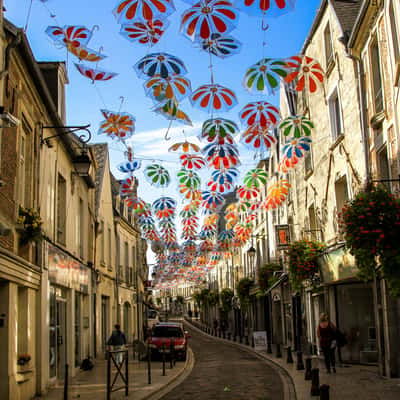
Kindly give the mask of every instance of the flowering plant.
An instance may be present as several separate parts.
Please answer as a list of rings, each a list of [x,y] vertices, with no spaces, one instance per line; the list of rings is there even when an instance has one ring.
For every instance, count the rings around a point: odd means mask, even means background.
[[[224,288],[221,292],[220,296],[222,305],[222,311],[226,313],[229,312],[232,308],[232,299],[234,296],[234,292],[230,289],[228,288]]]
[[[238,281],[237,288],[237,293],[240,300],[242,304],[247,303],[250,301],[250,289],[254,283],[252,279],[245,277]]]
[[[293,289],[298,290],[300,289],[304,280],[311,279],[318,271],[318,267],[316,261],[317,257],[321,254],[325,247],[325,245],[319,241],[303,239],[291,243],[288,248],[289,262],[289,271],[290,281]]]
[[[355,198],[346,204],[339,216],[339,220],[344,232],[344,236],[346,243],[356,260],[360,278],[364,280],[372,279],[376,271],[378,265],[380,265],[383,276],[387,280],[391,294],[395,296],[400,296],[400,252],[397,247],[400,235],[400,201],[383,186],[368,185],[366,189],[359,192]]]
[[[30,361],[31,360],[31,356],[28,354],[20,354],[18,355],[17,364],[20,365],[24,365]]]
[[[19,215],[17,221],[18,224],[22,224],[24,227],[22,234],[21,241],[26,242],[30,240],[39,234],[40,234],[41,230],[42,223],[43,223],[39,214],[35,209],[31,208],[25,208],[21,206],[19,208]]]
[[[262,291],[266,291],[276,280],[274,277],[273,273],[282,269],[282,267],[278,264],[272,263],[268,263],[258,269],[257,273],[259,286]]]

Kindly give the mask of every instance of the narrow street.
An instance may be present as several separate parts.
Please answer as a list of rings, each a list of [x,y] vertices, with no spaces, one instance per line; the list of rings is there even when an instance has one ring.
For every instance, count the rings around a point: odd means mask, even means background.
[[[256,400],[283,400],[283,384],[277,371],[258,358],[234,345],[227,344],[201,333],[195,329],[187,328],[191,336],[189,344],[193,351],[195,360],[194,368],[186,380],[162,398],[164,400],[205,400],[224,399],[245,400],[249,399]]]

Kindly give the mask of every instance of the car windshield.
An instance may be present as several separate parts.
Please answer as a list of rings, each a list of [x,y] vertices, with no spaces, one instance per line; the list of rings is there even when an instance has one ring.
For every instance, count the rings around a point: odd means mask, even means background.
[[[179,327],[169,326],[156,326],[153,330],[153,336],[156,337],[183,337],[183,332]]]

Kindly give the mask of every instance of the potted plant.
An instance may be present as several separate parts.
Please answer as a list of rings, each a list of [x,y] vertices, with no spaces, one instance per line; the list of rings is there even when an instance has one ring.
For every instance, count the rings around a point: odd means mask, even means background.
[[[365,280],[372,279],[378,271],[386,279],[391,296],[400,297],[400,253],[398,242],[400,235],[400,199],[393,195],[383,186],[374,186],[370,183],[366,188],[358,193],[353,200],[347,203],[339,215],[339,220],[344,232],[344,236],[347,246],[355,257],[360,279]]]
[[[16,229],[20,232],[21,236],[20,239],[22,243],[26,243],[34,239],[40,235],[42,223],[43,223],[39,214],[35,209],[31,208],[27,208],[20,206],[19,209],[19,215],[17,220],[17,224]]]
[[[295,290],[300,290],[304,281],[308,279],[312,281],[315,275],[318,271],[317,259],[321,254],[325,248],[324,244],[318,241],[314,240],[303,239],[291,243],[288,248],[289,262],[289,274],[291,286]]]
[[[271,286],[275,283],[277,279],[273,274],[276,271],[278,271],[282,269],[280,265],[275,263],[268,263],[258,269],[257,275],[259,287],[261,292],[264,292]]]

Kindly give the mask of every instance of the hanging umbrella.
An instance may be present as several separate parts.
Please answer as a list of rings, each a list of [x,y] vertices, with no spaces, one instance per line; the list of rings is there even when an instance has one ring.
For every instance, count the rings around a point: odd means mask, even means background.
[[[75,65],[79,72],[84,76],[92,80],[92,84],[96,81],[105,81],[109,80],[118,75],[117,73],[104,71],[103,70],[90,68],[80,64],[75,63]]]
[[[222,35],[219,33],[213,33],[209,38],[201,40],[201,46],[203,50],[208,52],[216,56],[221,58],[225,58],[239,53],[241,49],[242,44],[238,40],[231,36],[227,35]]]
[[[183,169],[182,169],[178,171],[177,175],[179,183],[189,188],[197,189],[200,187],[201,179],[200,181],[200,176],[195,172],[191,170]]]
[[[98,62],[108,57],[99,51],[96,51],[86,47],[82,46],[83,47],[71,47],[69,50],[72,54],[76,56],[80,61],[97,62]]]
[[[134,160],[130,161],[126,161],[118,165],[117,168],[120,172],[126,173],[130,173],[140,169],[141,165],[141,160]]]
[[[188,219],[192,217],[196,216],[197,212],[197,208],[194,208],[190,207],[190,204],[186,204],[182,209],[179,214],[180,217],[184,219]]]
[[[262,126],[258,124],[254,124],[247,128],[242,134],[242,139],[245,144],[249,145],[254,149],[263,151],[269,148],[276,143],[276,139],[272,132],[266,127]]]
[[[178,108],[178,104],[175,100],[170,100],[160,107],[158,107],[153,111],[163,116],[168,120],[172,121],[176,121],[184,124],[192,126],[193,125],[191,120],[187,114]]]
[[[202,127],[201,138],[206,138],[208,142],[213,142],[217,140],[219,144],[224,144],[226,140],[226,142],[233,145],[233,140],[232,136],[239,131],[239,129],[235,122],[222,118],[212,118],[214,119],[209,119],[204,122]]]
[[[216,191],[222,193],[232,190],[235,187],[233,186],[235,181],[239,175],[239,171],[235,168],[232,168],[224,170],[217,170],[213,171],[211,175],[211,179],[207,185],[211,191]]]
[[[303,136],[310,136],[313,128],[314,128],[314,124],[311,120],[304,116],[289,116],[280,123],[279,127],[282,132],[284,136],[292,136],[296,138]]]
[[[314,59],[308,56],[292,56],[287,62],[288,67],[293,70],[286,76],[285,80],[288,84],[296,79],[297,83],[295,89],[296,91],[309,90],[310,93],[314,93],[318,89],[318,84],[322,84],[324,79],[324,73],[322,68],[318,62]]]
[[[169,214],[173,214],[173,213],[176,208],[177,203],[176,202],[173,198],[165,196],[163,196],[153,202],[152,206],[155,211],[160,211],[165,210],[167,209],[172,211],[173,212]]]
[[[66,26],[62,27],[56,26],[48,26],[45,32],[58,46],[66,47],[69,51],[74,48],[86,47],[92,36],[93,30],[94,29],[90,30],[84,26]]]
[[[260,190],[258,188],[245,186],[241,186],[237,189],[237,193],[241,201],[251,201],[257,199],[258,195],[260,194]]]
[[[281,78],[285,78],[288,74],[288,70],[286,62],[282,60],[266,58],[264,58],[252,66],[246,71],[243,85],[250,93],[254,91],[262,93],[274,94],[276,89],[279,88]]]
[[[286,199],[290,186],[291,186],[287,180],[282,179],[268,186],[266,199],[261,203],[261,208],[264,209],[276,208],[278,206]]]
[[[193,5],[193,6],[184,12],[182,16],[180,31],[191,40],[194,41],[199,37],[202,39],[209,39],[213,33],[227,34],[234,29],[239,16],[239,12],[229,1],[223,0],[202,0]]]
[[[120,187],[120,191],[121,197],[125,197],[132,198],[136,197],[137,187],[137,182],[135,177],[131,176],[129,176],[129,177],[122,181]]]
[[[145,209],[146,203],[145,201],[137,197],[133,197],[131,198],[127,198],[125,199],[125,203],[129,209],[132,209],[135,213],[140,215],[143,211]]]
[[[289,169],[290,169],[294,168],[297,164],[299,160],[299,158],[294,155],[290,158],[287,157],[287,155],[284,155],[281,160],[278,166],[278,170],[284,173],[287,173]]]
[[[188,187],[182,184],[180,184],[179,187],[179,191],[182,196],[187,199],[191,201],[198,200],[202,199],[201,191],[199,189]]]
[[[164,19],[175,11],[175,8],[172,0],[123,0],[118,3],[117,7],[112,11],[119,24],[129,24],[136,20],[147,21],[151,21],[158,18]]]
[[[217,84],[211,84],[209,85],[202,85],[192,93],[191,99],[192,105],[200,109],[209,113],[216,111],[228,111],[233,108],[237,104],[237,100],[234,92],[229,89]]]
[[[299,158],[303,157],[304,153],[309,151],[311,147],[312,139],[307,137],[303,137],[297,138],[293,137],[292,139],[285,144],[282,151],[283,155],[290,159],[290,158],[295,157]]]
[[[204,159],[200,156],[189,154],[184,154],[180,156],[180,159],[183,167],[190,170],[195,169],[199,170],[205,167],[206,165]]]
[[[182,75],[186,74],[187,72],[186,68],[183,63],[180,59],[174,56],[167,53],[157,52],[159,53],[152,53],[145,56],[135,64],[134,68],[139,78],[143,78],[143,75],[151,77],[158,75],[165,78],[173,74]]]
[[[242,122],[249,126],[257,123],[263,127],[272,125],[276,125],[279,119],[279,111],[276,107],[265,101],[260,101],[256,102],[249,103],[240,111],[239,116]]]
[[[186,141],[185,142],[181,142],[173,144],[168,150],[170,152],[174,152],[189,153],[193,152],[196,153],[200,151],[200,147],[197,145],[193,143]]]
[[[224,169],[230,168],[236,166],[240,164],[239,157],[239,153],[237,147],[233,145],[227,144],[220,145],[218,144],[212,143],[204,147],[202,151],[205,156],[206,160],[216,169]]]
[[[240,0],[238,4],[241,10],[242,10],[251,16],[257,16],[278,17],[291,11],[295,8],[295,0]]]
[[[169,25],[169,21],[157,19],[155,20],[137,21],[128,25],[122,25],[121,27],[120,34],[128,40],[132,42],[138,42],[141,44],[146,44],[150,46],[153,46],[158,43],[160,39]]]
[[[135,118],[131,114],[127,113],[115,112],[103,109],[104,110],[100,110],[103,115],[105,120],[101,122],[98,134],[105,134],[112,138],[116,138],[121,140],[125,140],[129,138],[134,134],[135,130]]]
[[[202,206],[205,208],[216,208],[221,205],[224,201],[224,197],[221,194],[214,191],[209,191],[207,190],[202,192],[203,201]]]
[[[179,75],[175,74],[172,74],[164,78],[158,75],[155,75],[152,77],[144,84],[146,92],[152,99],[158,102],[165,102],[163,101],[174,99],[178,101],[182,100],[191,93],[191,85],[189,80]]]
[[[245,176],[243,180],[244,184],[245,185],[250,188],[254,187],[255,188],[259,188],[264,185],[265,185],[267,181],[268,175],[266,171],[260,168],[256,168],[248,171]]]
[[[169,173],[164,167],[159,164],[152,164],[148,166],[144,169],[144,174],[150,184],[157,187],[166,187],[169,185],[170,181],[170,177]]]

